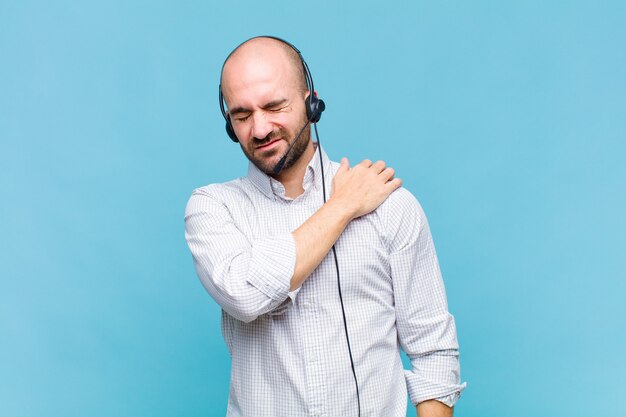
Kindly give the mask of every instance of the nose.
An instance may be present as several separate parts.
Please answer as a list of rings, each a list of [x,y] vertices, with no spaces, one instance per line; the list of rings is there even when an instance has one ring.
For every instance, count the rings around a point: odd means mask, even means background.
[[[268,120],[266,114],[263,112],[254,112],[252,116],[253,125],[252,130],[253,137],[260,139],[262,139],[269,135],[272,132],[273,128],[272,124]]]

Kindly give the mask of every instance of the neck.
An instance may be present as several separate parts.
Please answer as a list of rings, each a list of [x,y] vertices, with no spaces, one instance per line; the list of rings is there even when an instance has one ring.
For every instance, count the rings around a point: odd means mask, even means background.
[[[309,163],[315,155],[316,148],[314,145],[312,140],[310,140],[305,151],[295,164],[289,168],[282,171],[276,176],[273,177],[281,183],[285,189],[285,196],[291,198],[296,198],[304,192],[303,185],[304,176]]]

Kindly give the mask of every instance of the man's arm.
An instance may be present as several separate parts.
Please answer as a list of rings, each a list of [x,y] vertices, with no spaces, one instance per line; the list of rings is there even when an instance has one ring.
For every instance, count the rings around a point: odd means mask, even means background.
[[[393,191],[402,185],[401,180],[394,177],[394,172],[392,168],[386,168],[384,162],[380,161],[373,164],[368,159],[350,169],[348,159],[342,158],[340,167],[333,180],[333,192],[331,198],[319,210],[292,233],[296,243],[296,262],[295,271],[291,281],[290,290],[292,291],[301,286],[304,281],[322,261],[351,220],[366,214],[377,208],[389,195]]]
[[[249,322],[261,315],[275,310],[287,299],[289,290],[297,289],[317,266],[352,219],[372,211],[385,200],[392,191],[400,186],[401,181],[393,178],[393,170],[385,167],[383,162],[372,163],[366,160],[350,169],[347,160],[342,160],[342,164],[333,181],[334,192],[328,202],[292,233],[283,233],[251,239],[239,229],[230,210],[236,209],[223,202],[224,196],[218,198],[214,192],[206,191],[194,193],[187,206],[185,218],[187,242],[193,255],[197,272],[205,288],[227,313],[239,320]]]
[[[445,289],[427,219],[421,207],[413,195],[404,189],[394,193],[383,207],[384,210],[393,210],[383,214],[387,222],[384,226],[389,244],[391,274],[394,285],[394,296],[398,337],[402,348],[411,361],[411,369],[405,371],[408,392],[412,403],[417,406],[420,417],[430,416],[429,412],[446,406],[453,407],[465,385],[460,383],[460,371],[458,347],[454,318],[448,311]]]
[[[417,413],[418,417],[453,417],[453,407],[449,407],[442,403],[436,400],[428,400],[423,402],[422,402],[417,405]]]

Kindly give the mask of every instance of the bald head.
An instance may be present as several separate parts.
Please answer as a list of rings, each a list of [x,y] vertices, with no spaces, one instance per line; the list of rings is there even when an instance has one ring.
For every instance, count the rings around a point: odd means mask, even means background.
[[[276,73],[284,76],[284,82],[291,84],[302,92],[308,91],[304,69],[299,54],[289,45],[279,40],[267,37],[255,37],[238,46],[227,58],[223,66],[221,76],[221,85],[225,98],[228,99],[228,93],[234,80],[239,81],[241,77],[252,72],[264,69],[269,69]]]

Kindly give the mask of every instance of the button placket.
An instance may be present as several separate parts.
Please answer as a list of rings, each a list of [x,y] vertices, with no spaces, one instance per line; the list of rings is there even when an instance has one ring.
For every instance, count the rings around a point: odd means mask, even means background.
[[[324,404],[326,397],[326,377],[321,357],[324,329],[321,323],[317,303],[320,298],[316,296],[318,289],[314,280],[307,284],[305,289],[299,293],[299,313],[303,337],[303,348],[304,364],[306,371],[307,391],[309,395],[309,412],[311,416],[324,416]],[[322,201],[314,201],[310,186],[293,204],[290,211],[296,219],[294,223],[301,224],[309,218],[321,205]]]

